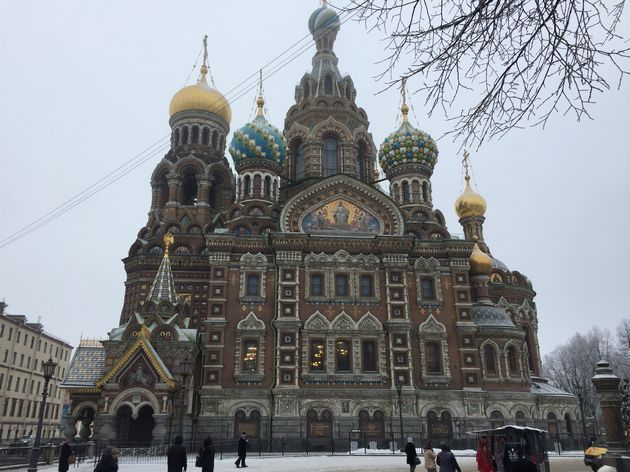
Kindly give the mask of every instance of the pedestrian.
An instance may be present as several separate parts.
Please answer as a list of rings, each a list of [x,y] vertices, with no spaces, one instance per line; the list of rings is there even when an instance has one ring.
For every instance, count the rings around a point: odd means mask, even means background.
[[[432,447],[432,442],[427,442],[424,449],[424,466],[427,472],[437,472],[436,455]]]
[[[238,457],[235,463],[237,468],[242,467],[249,467],[245,463],[246,455],[247,451],[248,441],[245,433],[241,432],[240,438],[238,442]]]
[[[70,445],[69,439],[67,437],[63,443],[60,452],[59,457],[58,472],[68,472],[70,464],[74,464],[75,461],[73,451]]]
[[[492,459],[492,455],[491,448],[489,442],[489,438],[486,436],[482,436],[484,437],[479,438],[476,455],[476,459],[478,470],[480,472],[493,472]]]
[[[417,453],[415,445],[411,436],[407,438],[407,443],[405,447],[405,452],[407,457],[406,462],[410,467],[410,472],[414,472],[415,468],[420,462]]]
[[[182,472],[182,470],[187,471],[187,456],[185,446],[181,443],[183,443],[182,437],[178,435],[174,439],[174,444],[168,448],[167,457],[167,472]]]
[[[215,447],[214,446],[211,437],[208,436],[204,439],[202,448],[200,450],[197,457],[196,466],[201,468],[203,472],[213,472],[214,468]]]
[[[118,458],[119,452],[117,448],[107,447],[103,452],[94,472],[118,472]]]
[[[441,444],[441,452],[437,456],[437,464],[440,468],[440,472],[461,472],[461,468],[460,468],[454,455],[451,451],[450,447],[446,444]]]

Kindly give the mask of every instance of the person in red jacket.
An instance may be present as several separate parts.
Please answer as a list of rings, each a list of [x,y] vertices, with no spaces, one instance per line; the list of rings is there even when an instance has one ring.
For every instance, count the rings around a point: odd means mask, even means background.
[[[492,463],[492,456],[491,449],[489,443],[488,437],[484,436],[479,438],[477,449],[476,458],[477,466],[479,472],[493,472]]]

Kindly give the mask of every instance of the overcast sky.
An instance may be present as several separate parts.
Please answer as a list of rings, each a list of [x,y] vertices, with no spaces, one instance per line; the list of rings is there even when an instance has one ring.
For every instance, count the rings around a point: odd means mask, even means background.
[[[33,1],[0,3],[0,156],[3,177],[0,186],[0,240],[7,237],[91,185],[169,133],[168,106],[172,95],[184,85],[199,52],[203,35],[208,33],[211,68],[217,88],[226,93],[305,35],[309,14],[319,5],[315,0],[166,2],[160,1]],[[624,299],[629,285],[628,219],[630,165],[628,109],[630,102],[630,85],[627,80],[620,89],[601,94],[590,109],[593,119],[577,123],[572,116],[554,116],[547,128],[521,129],[471,152],[478,191],[488,200],[484,234],[494,256],[531,278],[538,296],[539,336],[543,355],[575,333],[596,325],[613,330],[621,318],[630,318]],[[0,250],[0,296],[9,304],[8,313],[27,315],[32,322],[40,316],[45,329],[76,346],[81,337],[101,338],[118,323],[123,300],[125,275],[122,261],[146,220],[151,200],[150,175],[162,156],[161,152],[97,195],[29,235]],[[385,86],[373,79],[381,71],[384,45],[377,32],[367,33],[362,25],[350,21],[343,24],[335,45],[341,72],[351,74],[357,90],[357,104],[366,110],[377,147],[398,125],[400,97],[395,90],[377,94]],[[460,145],[444,138],[438,141],[440,156],[432,179],[434,207],[443,210],[451,233],[463,233],[452,206],[462,189]],[[285,112],[294,101],[294,86],[311,66],[312,47],[264,82],[269,121],[282,129]],[[428,117],[421,97],[411,96],[411,122],[436,138],[449,128],[443,116]],[[253,117],[256,93],[254,89],[232,104],[232,131]],[[630,14],[626,10],[620,32],[630,38]]]

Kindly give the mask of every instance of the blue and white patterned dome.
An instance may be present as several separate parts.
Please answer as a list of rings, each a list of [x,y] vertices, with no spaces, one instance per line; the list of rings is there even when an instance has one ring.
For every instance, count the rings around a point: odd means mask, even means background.
[[[271,160],[279,164],[284,161],[286,153],[286,146],[281,133],[278,129],[269,123],[260,112],[252,122],[235,131],[229,147],[229,151],[236,165],[244,159],[255,158],[261,158]]]
[[[336,11],[328,7],[320,7],[313,12],[310,17],[308,23],[309,29],[312,35],[317,31],[323,29],[328,29],[336,31],[340,30],[341,23],[338,15]]]
[[[379,163],[384,172],[398,165],[412,163],[424,164],[432,170],[437,162],[438,150],[435,142],[428,133],[415,128],[408,122],[407,117],[408,106],[403,105],[403,122],[399,129],[386,138],[379,149]]]

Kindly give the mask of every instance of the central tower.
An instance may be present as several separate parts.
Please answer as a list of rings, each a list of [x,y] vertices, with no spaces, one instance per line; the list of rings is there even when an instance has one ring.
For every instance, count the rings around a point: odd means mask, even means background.
[[[308,26],[316,45],[316,52],[312,60],[312,71],[304,75],[295,90],[295,104],[289,109],[285,119],[284,135],[288,145],[288,158],[283,165],[282,200],[286,200],[304,187],[305,183],[343,173],[369,184],[378,179],[375,167],[376,151],[372,137],[368,131],[369,123],[366,112],[355,104],[356,90],[350,75],[342,76],[337,66],[339,61],[332,48],[341,24],[339,17],[333,9],[323,6],[314,11],[309,18]]]

